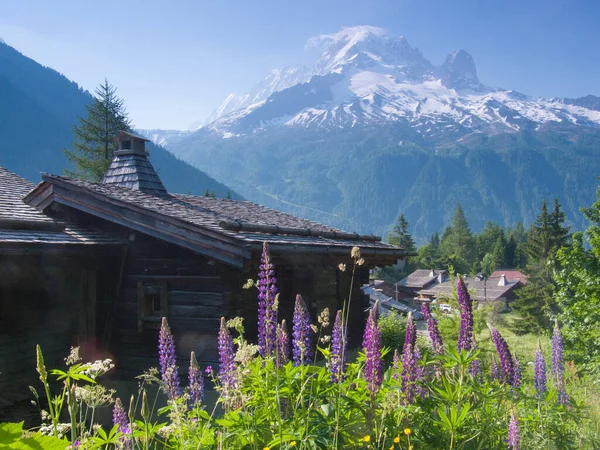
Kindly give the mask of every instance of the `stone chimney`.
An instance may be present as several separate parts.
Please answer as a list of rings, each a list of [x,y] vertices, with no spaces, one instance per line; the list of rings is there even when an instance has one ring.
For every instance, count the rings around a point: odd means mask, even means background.
[[[508,284],[507,281],[506,276],[505,274],[501,274],[498,282],[498,286],[506,286]]]
[[[148,153],[145,149],[145,142],[150,141],[143,137],[127,131],[120,131],[115,139],[118,144],[118,150],[114,152],[114,157],[112,162],[101,181],[101,184],[114,185],[134,190],[138,190],[151,195],[162,196],[167,195],[167,191],[158,176],[148,158]]]

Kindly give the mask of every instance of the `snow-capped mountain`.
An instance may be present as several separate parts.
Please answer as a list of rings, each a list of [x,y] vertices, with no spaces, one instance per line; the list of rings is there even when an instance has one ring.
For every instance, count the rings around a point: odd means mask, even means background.
[[[401,121],[408,122],[423,135],[440,133],[437,124],[460,133],[479,131],[489,134],[533,128],[549,121],[600,126],[600,111],[591,109],[559,99],[544,99],[532,97],[510,90],[487,87],[479,81],[473,57],[463,50],[452,51],[441,66],[435,66],[403,37],[389,35],[380,28],[362,26],[342,29],[336,34],[314,37],[307,43],[320,49],[320,56],[311,69],[295,66],[273,71],[248,94],[241,96],[230,95],[202,128],[230,137],[272,127],[346,128],[369,124]]]
[[[273,71],[246,95],[230,96],[203,127],[181,134],[154,132],[145,134],[179,157],[242,193],[250,200],[341,228],[385,235],[400,212],[404,213],[416,238],[423,240],[448,225],[457,203],[461,204],[474,230],[480,230],[489,219],[508,227],[520,220],[527,226],[534,221],[543,200],[559,199],[575,229],[584,225],[578,207],[593,203],[600,166],[597,147],[600,140],[600,97],[590,96],[574,99],[539,99],[510,90],[491,87],[479,80],[475,61],[465,50],[452,51],[441,65],[434,65],[403,37],[393,36],[378,28],[362,26],[312,38],[306,43],[318,53],[310,67],[295,66]]]

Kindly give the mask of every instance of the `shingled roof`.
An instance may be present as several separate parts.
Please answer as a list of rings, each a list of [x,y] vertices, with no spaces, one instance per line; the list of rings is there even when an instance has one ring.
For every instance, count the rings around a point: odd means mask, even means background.
[[[388,264],[408,255],[405,250],[380,242],[381,238],[350,233],[300,218],[250,202],[176,194],[155,195],[114,185],[93,183],[60,176],[44,174],[42,183],[24,201],[42,210],[55,201],[170,242],[238,266],[243,265],[243,260],[250,258],[252,251],[259,250],[264,241],[269,243],[272,251],[315,252],[334,254],[349,254],[351,247],[358,246],[364,254],[387,258]]]
[[[447,273],[445,270],[429,269],[417,269],[405,278],[398,282],[398,285],[403,287],[421,289],[428,287],[429,285],[439,281],[440,273],[442,280],[447,279]]]
[[[501,277],[484,279],[476,277],[465,277],[464,281],[469,291],[474,292],[474,299],[478,301],[490,301],[505,297],[511,290],[520,288],[524,285],[518,280],[507,280],[505,279],[501,281]],[[453,292],[453,285],[450,281],[446,281],[431,288],[419,291],[419,295],[438,298],[451,296]]]
[[[23,202],[23,198],[33,189],[35,185],[5,168],[0,167],[0,245],[13,244],[54,244],[58,245],[75,244],[79,245],[116,244],[121,243],[105,233],[69,225],[53,219],[47,216],[31,206]]]

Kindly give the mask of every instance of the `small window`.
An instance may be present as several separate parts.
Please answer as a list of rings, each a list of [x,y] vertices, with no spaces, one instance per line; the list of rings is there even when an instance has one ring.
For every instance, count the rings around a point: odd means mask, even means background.
[[[130,150],[132,147],[132,141],[130,140],[125,140],[121,142],[121,149],[128,150]]]
[[[155,285],[144,285],[141,281],[138,284],[138,331],[145,329],[155,329],[160,328],[161,317],[167,317],[168,309],[168,291],[166,283]]]

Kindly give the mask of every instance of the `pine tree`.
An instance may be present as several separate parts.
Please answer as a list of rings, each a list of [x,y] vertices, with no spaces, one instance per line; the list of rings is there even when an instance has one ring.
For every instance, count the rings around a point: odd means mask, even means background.
[[[569,235],[569,228],[564,226],[565,216],[556,199],[553,212],[549,214],[546,201],[543,202],[541,212],[536,221],[529,231],[526,249],[528,256],[528,261],[525,271],[528,276],[528,284],[517,292],[518,299],[514,302],[513,307],[523,319],[515,325],[518,332],[530,332],[547,330],[550,326],[551,320],[559,311],[554,297],[557,289],[553,274],[558,267],[556,253],[560,248],[568,245]]]
[[[403,213],[398,216],[397,222],[392,231],[388,236],[388,243],[401,247],[409,251],[415,251],[416,247],[413,239],[409,231],[409,225]]]
[[[444,231],[440,244],[440,248],[441,258],[449,264],[451,264],[458,273],[467,273],[475,261],[475,250],[473,240],[473,236],[461,205],[458,204],[454,214],[452,225]]]
[[[117,147],[115,138],[120,130],[131,131],[131,124],[124,106],[124,101],[116,96],[116,88],[106,81],[96,89],[94,98],[90,104],[86,105],[87,117],[79,119],[79,124],[73,127],[74,140],[73,145],[73,150],[64,150],[65,155],[75,168],[73,171],[65,170],[68,175],[90,181],[99,181],[107,170],[112,160],[113,154]]]

